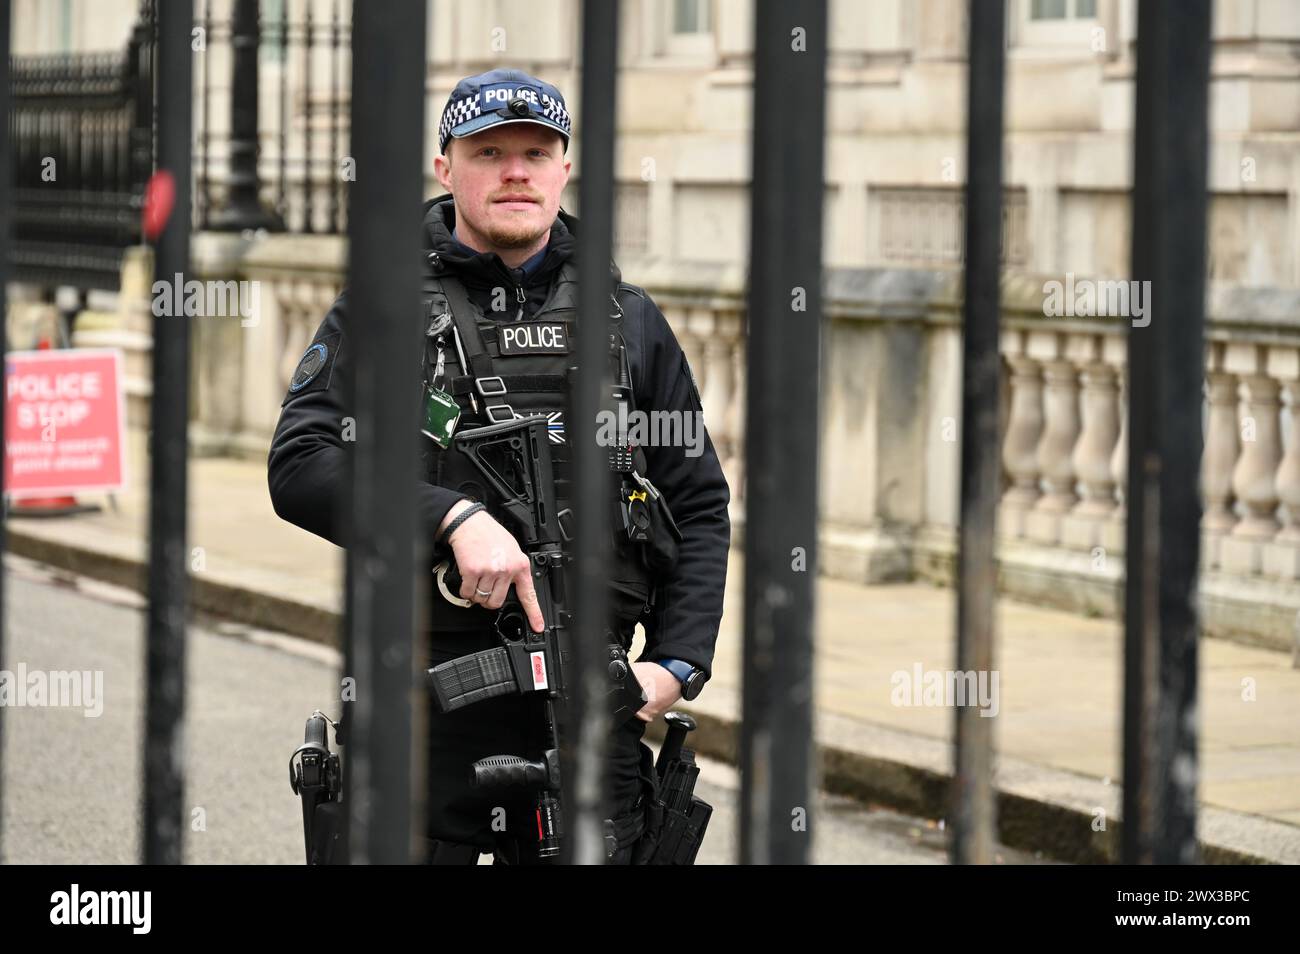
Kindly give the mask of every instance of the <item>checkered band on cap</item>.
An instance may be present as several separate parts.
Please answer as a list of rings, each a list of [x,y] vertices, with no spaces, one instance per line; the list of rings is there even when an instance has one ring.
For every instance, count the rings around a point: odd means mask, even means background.
[[[481,115],[482,109],[479,97],[477,92],[472,95],[453,102],[449,102],[444,111],[439,126],[440,148],[445,154],[447,143],[451,135],[451,130],[462,123]]]
[[[563,128],[567,136],[571,135],[571,122],[569,114],[563,102],[543,92],[541,95],[542,113],[545,117],[553,121]]]

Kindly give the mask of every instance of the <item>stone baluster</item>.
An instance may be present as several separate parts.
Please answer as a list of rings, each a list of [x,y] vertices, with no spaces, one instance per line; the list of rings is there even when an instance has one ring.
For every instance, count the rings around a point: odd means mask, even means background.
[[[1062,541],[1065,545],[1089,549],[1100,544],[1103,524],[1116,508],[1116,483],[1112,470],[1112,460],[1119,434],[1119,397],[1116,369],[1104,361],[1105,335],[1071,335],[1066,352],[1082,367],[1082,428],[1071,458],[1074,470],[1082,486],[1083,497],[1062,523]]]
[[[1202,463],[1201,484],[1204,501],[1202,555],[1205,568],[1214,569],[1220,567],[1222,538],[1232,530],[1237,521],[1233,508],[1232,473],[1240,450],[1239,435],[1238,378],[1224,369],[1226,345],[1212,341],[1207,349],[1207,376],[1206,391],[1208,407],[1205,444]]]
[[[1042,387],[1042,371],[1038,362],[1026,352],[1026,332],[1011,330],[1002,336],[1001,349],[1011,370],[1010,382],[1011,396],[1008,422],[1002,448],[1003,463],[1011,479],[1011,486],[1002,497],[998,521],[1002,533],[1012,537],[1025,536],[1025,516],[1039,497],[1039,468],[1036,451],[1043,428]]]
[[[1245,506],[1247,513],[1223,542],[1221,554],[1223,568],[1230,572],[1256,574],[1262,570],[1262,543],[1275,535],[1278,525],[1275,515],[1278,502],[1275,480],[1281,457],[1279,422],[1280,403],[1278,382],[1269,376],[1265,364],[1265,348],[1252,344],[1228,344],[1225,364],[1227,370],[1241,375],[1246,394],[1246,413],[1241,422],[1242,451],[1233,470],[1232,486],[1237,498]]]
[[[1043,480],[1045,492],[1035,503],[1026,523],[1026,536],[1039,542],[1053,544],[1060,542],[1062,516],[1073,508],[1078,499],[1074,489],[1076,478],[1071,454],[1080,435],[1079,404],[1079,374],[1074,362],[1065,351],[1066,335],[1054,332],[1030,332],[1027,352],[1042,363],[1045,382],[1043,405],[1045,425],[1035,452],[1038,468]]]
[[[746,420],[746,341],[741,329],[740,317],[735,315],[737,334],[732,346],[733,385],[730,404],[727,412],[728,430],[732,440],[730,460],[726,472],[730,489],[731,509],[743,512],[745,468]]]
[[[691,308],[674,309],[677,326],[682,329],[679,337],[683,350],[692,369],[704,400],[706,411],[708,407],[706,394],[708,371],[705,355],[705,345],[713,325],[712,312],[703,309]]]
[[[701,387],[705,418],[709,431],[713,438],[721,459],[726,459],[732,454],[732,444],[726,425],[726,412],[729,405],[733,387],[731,354],[733,343],[733,335],[725,314],[714,314],[711,310],[699,309],[708,320],[709,331],[701,335],[704,343]]]
[[[240,431],[234,440],[244,454],[262,456],[267,442],[276,425],[287,383],[281,377],[281,363],[284,356],[284,318],[282,314],[282,296],[277,291],[278,280],[274,275],[254,270],[249,277],[256,284],[258,301],[258,322],[242,331],[239,351],[241,363],[240,414]]]
[[[722,367],[720,375],[727,385],[723,404],[715,414],[710,414],[709,419],[717,422],[717,433],[710,425],[710,433],[725,473],[729,475],[734,471],[739,421],[743,419],[743,408],[737,413],[738,378],[736,356],[740,339],[740,318],[735,312],[719,312],[716,317],[721,352],[717,360]]]
[[[1121,555],[1125,547],[1125,499],[1127,491],[1128,431],[1128,391],[1127,342],[1124,336],[1108,336],[1103,345],[1103,358],[1106,364],[1115,370],[1118,389],[1118,404],[1119,432],[1110,460],[1111,475],[1115,482],[1117,505],[1103,527],[1101,545],[1107,553]]]
[[[276,280],[274,289],[283,323],[283,344],[279,364],[279,370],[282,383],[287,386],[302,355],[310,342],[304,317],[305,306],[300,302],[296,282],[292,279]]]
[[[1300,352],[1293,346],[1269,348],[1268,368],[1271,376],[1284,381],[1287,404],[1287,437],[1285,451],[1275,477],[1276,494],[1283,505],[1285,520],[1283,528],[1272,541],[1263,546],[1263,571],[1268,575],[1288,580],[1300,579]]]

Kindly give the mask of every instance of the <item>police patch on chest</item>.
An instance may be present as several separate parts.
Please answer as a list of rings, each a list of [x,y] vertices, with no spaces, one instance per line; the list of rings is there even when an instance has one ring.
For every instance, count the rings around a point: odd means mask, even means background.
[[[504,356],[539,354],[569,354],[568,326],[562,322],[517,322],[500,325],[498,339],[500,354]]]

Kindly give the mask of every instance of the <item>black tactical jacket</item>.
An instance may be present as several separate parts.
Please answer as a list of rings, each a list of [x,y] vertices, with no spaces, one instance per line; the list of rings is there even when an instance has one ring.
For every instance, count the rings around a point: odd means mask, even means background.
[[[692,458],[682,446],[644,446],[648,477],[666,498],[682,537],[678,564],[662,582],[652,617],[645,621],[648,650],[642,659],[680,658],[710,673],[721,615],[730,537],[729,490],[712,443],[705,433],[702,453]],[[268,459],[269,489],[278,516],[342,546],[335,500],[341,489],[345,457],[355,443],[343,440],[341,422],[350,412],[343,404],[351,357],[344,332],[348,293],[345,288],[322,322],[284,400]],[[576,254],[576,219],[562,211],[556,219],[542,263],[529,275],[507,267],[496,253],[475,253],[451,239],[456,212],[450,195],[425,203],[425,242],[463,283],[471,301],[503,322],[531,318],[550,297],[561,265]],[[619,297],[624,309],[623,329],[637,410],[702,411],[698,390],[685,357],[664,316],[643,289],[622,282]],[[416,505],[431,543],[449,508],[466,495],[421,480]],[[418,374],[419,361],[412,361],[412,375]],[[504,311],[492,310],[504,301]]]

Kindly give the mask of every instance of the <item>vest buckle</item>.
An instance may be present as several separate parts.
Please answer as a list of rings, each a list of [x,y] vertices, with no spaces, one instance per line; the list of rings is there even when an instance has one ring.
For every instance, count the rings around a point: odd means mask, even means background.
[[[490,376],[488,377],[479,377],[475,378],[475,385],[479,392],[484,397],[499,396],[505,394],[507,391],[502,378],[499,376]],[[490,391],[486,389],[485,384],[490,384],[495,381],[494,389]]]

